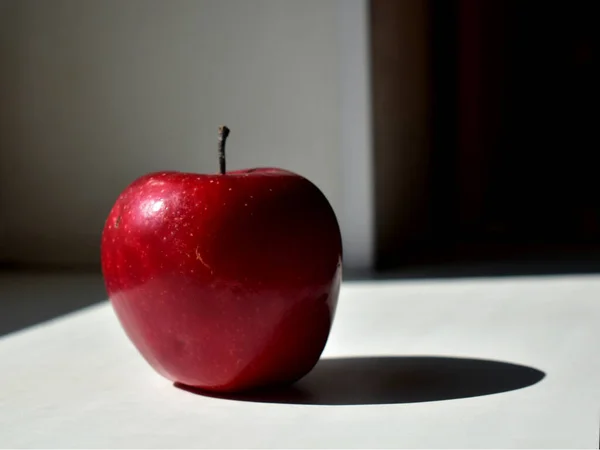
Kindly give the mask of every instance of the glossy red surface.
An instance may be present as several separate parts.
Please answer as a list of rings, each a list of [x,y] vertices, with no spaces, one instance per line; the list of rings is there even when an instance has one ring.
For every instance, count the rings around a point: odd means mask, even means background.
[[[110,300],[126,333],[143,356],[157,371],[170,380],[212,391],[237,391],[265,385],[292,382],[309,372],[318,360],[328,337],[336,306],[342,274],[342,248],[340,232],[333,210],[319,189],[303,177],[278,169],[252,169],[213,175],[167,172],[146,175],[133,182],[118,198],[107,219],[102,238],[102,267]]]

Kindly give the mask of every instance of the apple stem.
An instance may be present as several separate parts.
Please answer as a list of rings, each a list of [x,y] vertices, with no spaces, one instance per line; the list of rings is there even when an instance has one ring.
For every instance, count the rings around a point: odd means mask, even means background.
[[[226,140],[230,132],[229,128],[225,126],[220,126],[218,134],[218,146],[219,166],[220,174],[225,174],[226,170],[225,145]]]

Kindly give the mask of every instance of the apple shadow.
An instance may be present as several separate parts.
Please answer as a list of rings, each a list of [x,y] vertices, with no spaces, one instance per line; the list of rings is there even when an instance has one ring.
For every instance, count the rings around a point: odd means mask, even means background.
[[[216,394],[176,383],[176,387],[199,395],[240,401],[313,405],[365,405],[427,402],[483,396],[516,390],[536,384],[545,377],[545,373],[535,368],[499,361],[465,358],[426,356],[392,356],[378,357],[323,358],[310,373],[292,386],[233,394]]]

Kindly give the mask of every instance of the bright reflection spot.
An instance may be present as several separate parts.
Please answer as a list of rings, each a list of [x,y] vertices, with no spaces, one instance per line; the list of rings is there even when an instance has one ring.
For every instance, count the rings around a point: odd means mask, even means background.
[[[151,208],[153,212],[157,212],[160,210],[164,203],[163,200],[159,200],[154,202]]]
[[[144,216],[149,217],[147,216],[152,216],[159,212],[163,208],[164,204],[164,200],[160,199],[156,200],[149,200],[143,203],[141,206]]]

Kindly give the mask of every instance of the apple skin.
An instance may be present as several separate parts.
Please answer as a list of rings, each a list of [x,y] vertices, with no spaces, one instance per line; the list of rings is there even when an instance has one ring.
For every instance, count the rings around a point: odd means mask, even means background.
[[[122,192],[109,214],[103,231],[101,249],[102,270],[111,303],[124,330],[139,352],[156,371],[171,381],[209,391],[226,393],[295,382],[309,372],[319,359],[328,338],[336,308],[342,275],[342,245],[340,231],[334,212],[326,198],[314,184],[297,174],[277,168],[260,168],[216,174],[169,172],[152,173],[137,179]]]

